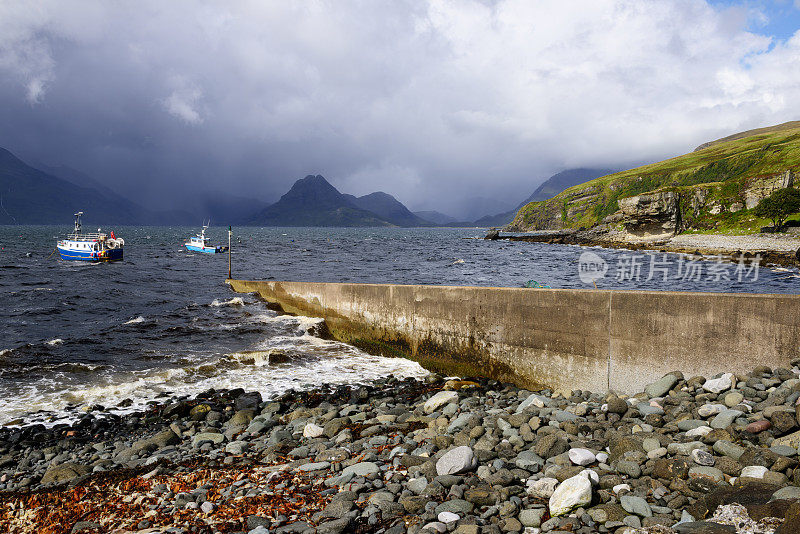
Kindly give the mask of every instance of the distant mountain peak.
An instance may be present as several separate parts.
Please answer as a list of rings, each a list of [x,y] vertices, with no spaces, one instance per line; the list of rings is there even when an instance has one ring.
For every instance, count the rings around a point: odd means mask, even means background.
[[[282,196],[278,202],[262,210],[248,221],[250,224],[272,226],[400,226],[430,226],[429,222],[418,217],[412,213],[400,202],[390,194],[380,191],[359,197],[341,193],[321,175],[308,175],[295,182],[287,193]]]

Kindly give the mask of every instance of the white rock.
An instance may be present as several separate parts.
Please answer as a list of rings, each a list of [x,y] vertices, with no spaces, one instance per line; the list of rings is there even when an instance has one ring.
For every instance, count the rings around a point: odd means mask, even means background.
[[[313,423],[307,423],[303,430],[303,437],[310,438],[315,438],[319,437],[323,435],[324,431],[323,427],[320,426]]]
[[[624,483],[622,484],[618,484],[614,486],[613,486],[612,490],[615,494],[619,494],[622,490],[631,491],[631,489],[630,485]]]
[[[605,452],[601,452],[596,455],[596,460],[601,463],[607,463],[609,459],[609,455]]]
[[[534,406],[539,408],[543,408],[550,403],[549,399],[536,394],[531,394],[521,403],[516,410],[517,413],[524,411],[528,406]]]
[[[437,517],[439,521],[446,524],[460,520],[460,516],[454,513],[447,511],[442,511]]]
[[[563,515],[571,511],[576,508],[589,504],[592,498],[592,486],[589,480],[585,477],[580,475],[576,475],[562,482],[555,490],[549,500],[549,508],[551,516],[555,517]]]
[[[594,462],[596,458],[594,454],[590,450],[583,448],[574,448],[570,449],[568,453],[570,461],[574,464],[580,466],[584,466],[590,464]]]
[[[686,434],[687,437],[701,437],[706,435],[713,430],[710,426],[703,425],[687,431]]]
[[[436,463],[437,475],[450,475],[464,473],[473,470],[477,465],[477,461],[474,457],[472,449],[468,446],[460,446],[446,452]]]
[[[730,389],[734,384],[734,375],[731,373],[724,373],[720,378],[706,380],[702,387],[707,391],[718,394],[723,391]]]
[[[700,416],[706,418],[718,414],[727,409],[726,405],[720,404],[705,404],[698,409],[698,413]]]
[[[546,477],[535,481],[529,481],[528,484],[527,492],[532,495],[541,498],[550,498],[553,494],[558,483],[558,479]]]
[[[435,411],[440,407],[444,405],[457,400],[459,395],[454,391],[440,391],[427,400],[424,404],[423,408],[425,412],[429,414]]]
[[[590,469],[585,469],[579,473],[579,476],[584,476],[594,485],[599,483],[599,476],[594,470]]]
[[[443,534],[443,533],[447,532],[447,528],[445,524],[440,522],[430,522],[423,526],[421,530],[428,530],[438,532]]]
[[[743,467],[741,472],[740,477],[746,477],[759,479],[763,479],[768,470],[766,467],[754,465]]]

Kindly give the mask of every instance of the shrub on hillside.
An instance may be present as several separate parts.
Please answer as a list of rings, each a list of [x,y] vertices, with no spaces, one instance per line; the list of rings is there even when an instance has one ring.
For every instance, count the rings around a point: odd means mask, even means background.
[[[761,200],[755,208],[753,213],[758,217],[770,219],[775,229],[782,227],[788,216],[800,211],[800,190],[790,187],[781,189],[775,191],[767,197]]]

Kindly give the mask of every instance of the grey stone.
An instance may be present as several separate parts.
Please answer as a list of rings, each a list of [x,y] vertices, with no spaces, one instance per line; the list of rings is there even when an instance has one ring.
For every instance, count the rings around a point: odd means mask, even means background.
[[[76,478],[90,473],[91,469],[87,466],[74,463],[63,463],[63,464],[52,466],[48,469],[42,477],[41,482],[42,485],[58,484],[69,481]]]
[[[315,462],[304,464],[298,467],[298,470],[306,472],[323,470],[330,468],[330,462],[325,461],[323,462]]]
[[[620,503],[624,510],[642,517],[652,517],[652,511],[650,506],[644,498],[632,495],[623,495],[620,499]]]
[[[346,530],[350,522],[349,518],[340,518],[335,520],[319,524],[317,527],[316,532],[318,534],[340,534]]]
[[[641,470],[640,466],[636,463],[632,461],[626,460],[621,460],[615,463],[615,467],[618,472],[626,475],[632,478],[638,478],[641,474]]]
[[[380,472],[379,466],[373,462],[361,462],[347,467],[342,470],[341,476],[353,475],[354,476],[367,476],[377,474]]]
[[[516,411],[518,413],[522,412],[527,408],[531,406],[541,408],[552,405],[551,399],[535,394],[531,394],[519,405]]]
[[[650,397],[661,397],[671,390],[678,381],[678,377],[673,374],[668,374],[647,386],[644,392]]]
[[[514,461],[515,465],[519,468],[534,472],[538,471],[545,464],[545,460],[531,450],[520,452]]]
[[[443,512],[449,512],[461,515],[465,515],[473,511],[474,506],[471,502],[461,499],[453,499],[442,502],[434,510],[437,515]]]
[[[800,500],[800,487],[794,486],[787,486],[777,490],[777,491],[772,494],[771,500],[785,499],[790,500]]]
[[[192,440],[192,445],[196,446],[204,441],[209,441],[216,445],[221,444],[225,439],[224,435],[217,433],[203,432],[205,433],[199,433],[194,436]]]
[[[474,470],[477,465],[477,461],[474,456],[472,449],[468,446],[461,446],[450,450],[443,455],[436,463],[436,470],[438,475],[453,474],[459,474]]]
[[[539,527],[541,523],[541,520],[546,510],[543,508],[536,508],[532,509],[527,509],[520,512],[518,519],[524,527]]]
[[[713,447],[714,451],[721,455],[726,456],[738,461],[745,451],[746,450],[742,447],[726,440],[718,440]]]
[[[726,409],[718,414],[713,418],[709,424],[712,428],[719,429],[724,429],[731,425],[735,419],[744,414],[741,411],[732,409]]]

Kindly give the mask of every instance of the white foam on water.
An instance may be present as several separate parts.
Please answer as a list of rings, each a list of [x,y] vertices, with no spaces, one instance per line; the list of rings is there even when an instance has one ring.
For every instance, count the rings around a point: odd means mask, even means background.
[[[215,307],[226,306],[243,306],[245,303],[243,297],[234,297],[229,300],[225,301],[221,301],[215,298],[210,305]]]
[[[64,343],[63,339],[57,338],[56,338],[46,342],[45,344],[49,346],[54,346],[59,345]]]
[[[0,350],[0,357],[2,357],[6,355],[6,354],[10,354],[14,349],[2,349],[4,350]]]
[[[139,316],[135,318],[127,321],[122,324],[126,325],[137,324],[141,323],[145,321],[145,319],[143,316]]]
[[[325,384],[361,384],[392,374],[400,378],[410,377],[421,378],[429,373],[411,360],[370,355],[343,343],[322,339],[304,333],[296,336],[276,336],[264,340],[251,350],[212,356],[183,356],[179,367],[110,374],[96,372],[91,375],[97,382],[89,385],[72,379],[69,386],[57,373],[51,378],[23,388],[0,400],[0,425],[23,417],[26,423],[38,422],[48,426],[76,420],[87,407],[100,404],[117,413],[128,413],[146,408],[148,402],[165,393],[171,396],[193,396],[210,389],[243,388],[248,391],[259,391],[265,399],[277,397],[288,389],[310,389]],[[316,320],[307,321],[283,315],[299,324],[319,324]],[[131,406],[121,409],[113,408],[125,399],[132,400]],[[46,413],[31,414],[40,410]]]

